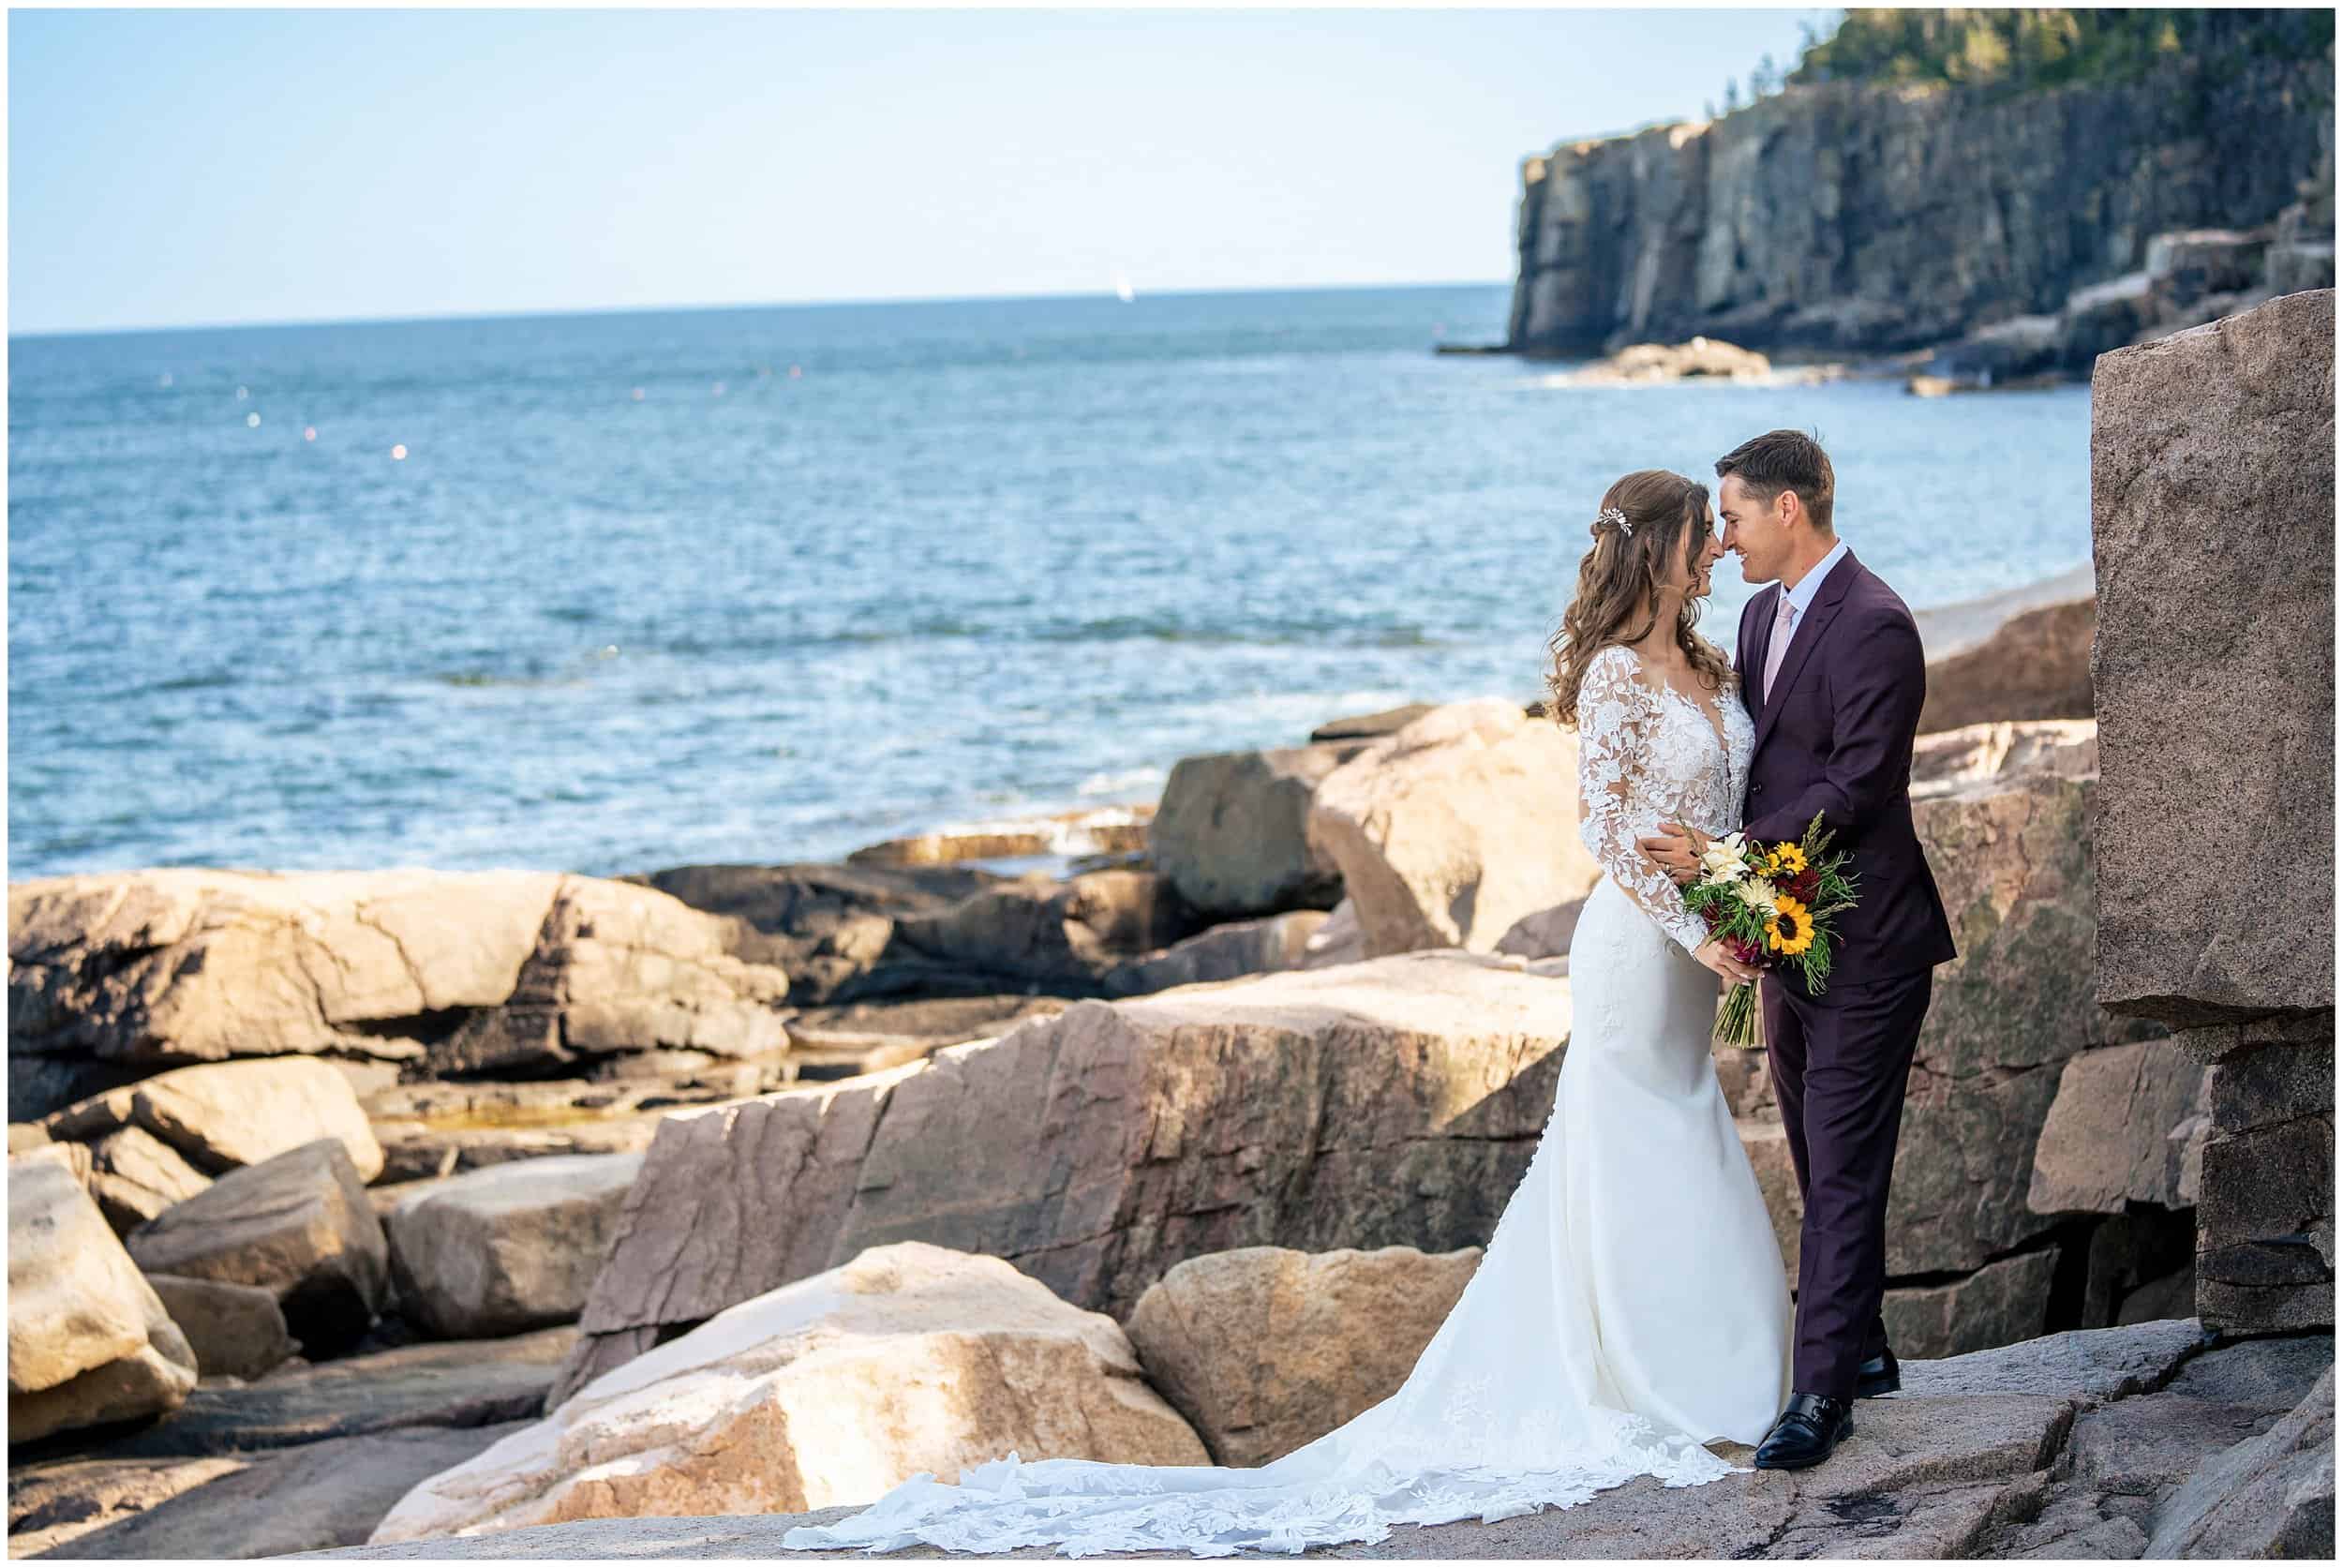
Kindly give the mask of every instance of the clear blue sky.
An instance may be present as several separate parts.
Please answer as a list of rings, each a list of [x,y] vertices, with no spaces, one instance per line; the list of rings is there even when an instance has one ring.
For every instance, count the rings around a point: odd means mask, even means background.
[[[1099,291],[1123,271],[1141,291],[1509,279],[1518,159],[1561,140],[1698,113],[1768,52],[1787,67],[1808,11],[12,11],[8,17],[9,330],[37,332],[150,325],[901,297]]]

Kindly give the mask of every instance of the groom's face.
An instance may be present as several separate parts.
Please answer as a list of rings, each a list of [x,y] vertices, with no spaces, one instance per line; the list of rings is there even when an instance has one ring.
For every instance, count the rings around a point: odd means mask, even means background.
[[[1744,580],[1757,585],[1779,579],[1789,550],[1788,527],[1760,495],[1744,485],[1738,475],[1727,475],[1721,483],[1718,498],[1718,513],[1721,524],[1720,538],[1724,547],[1739,557]]]

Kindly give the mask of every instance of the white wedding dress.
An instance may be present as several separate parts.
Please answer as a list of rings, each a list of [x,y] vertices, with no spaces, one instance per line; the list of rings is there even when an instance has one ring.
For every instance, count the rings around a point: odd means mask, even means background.
[[[1499,1518],[1577,1503],[1641,1474],[1689,1486],[1735,1472],[1704,1441],[1758,1442],[1789,1394],[1792,1313],[1783,1258],[1709,1055],[1718,980],[1688,955],[1704,933],[1668,880],[1640,857],[1634,840],[1670,818],[1720,833],[1737,825],[1753,739],[1751,722],[1731,687],[1720,695],[1724,733],[1699,702],[1641,678],[1638,655],[1615,646],[1596,654],[1581,687],[1578,784],[1581,836],[1608,874],[1585,903],[1570,951],[1574,1017],[1552,1116],[1470,1281],[1397,1392],[1334,1431],[1259,1469],[1001,1458],[966,1470],[956,1486],[916,1475],[851,1517],[785,1532],[789,1549],[895,1548],[918,1544],[985,1553],[1049,1544],[1068,1557],[1112,1551],[1217,1555],[1384,1539],[1394,1525]]]

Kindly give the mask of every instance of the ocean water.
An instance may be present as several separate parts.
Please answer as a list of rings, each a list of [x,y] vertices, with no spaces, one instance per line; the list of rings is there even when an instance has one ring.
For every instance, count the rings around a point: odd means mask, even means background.
[[[1918,608],[1977,596],[2066,572],[2089,560],[2087,388],[1919,400],[1893,386],[1562,388],[1547,365],[1430,353],[1433,343],[1501,338],[1508,291],[1479,287],[907,304],[209,330],[11,339],[8,415],[8,875],[167,865],[532,867],[610,874],[692,862],[828,859],[888,835],[1043,810],[1151,799],[1182,754],[1299,741],[1321,720],[1408,701],[1532,696],[1603,488],[1626,469],[1665,466],[1706,478],[1718,453],[1783,424],[1819,431],[1838,468],[1840,530]],[[1728,633],[1748,589],[1721,562],[1709,626]]]

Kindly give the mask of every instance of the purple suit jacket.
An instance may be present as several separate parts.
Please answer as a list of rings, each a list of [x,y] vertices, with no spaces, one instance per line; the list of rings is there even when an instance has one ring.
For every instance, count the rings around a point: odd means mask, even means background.
[[[1796,841],[1817,813],[1834,835],[1831,850],[1850,852],[1859,903],[1838,917],[1829,983],[1814,999],[1827,1005],[1841,987],[1918,973],[1958,956],[1942,902],[1914,829],[1909,798],[1911,757],[1925,693],[1925,662],[1914,617],[1900,597],[1848,552],[1824,578],[1761,703],[1751,689],[1762,679],[1782,587],[1778,583],[1753,598],[1742,612],[1735,667],[1743,672],[1742,698],[1756,726],[1743,829],[1754,839]],[[1803,985],[1783,969],[1783,981],[1801,993]]]

